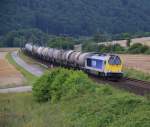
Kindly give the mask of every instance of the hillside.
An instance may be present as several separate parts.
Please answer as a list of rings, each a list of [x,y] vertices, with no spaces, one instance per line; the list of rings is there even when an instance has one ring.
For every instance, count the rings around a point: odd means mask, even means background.
[[[91,0],[68,0],[70,1],[64,0],[10,0],[0,0],[0,35],[1,35],[11,30],[23,28],[38,28],[45,32],[52,34],[56,34],[83,35],[91,35],[98,31],[105,33],[112,33],[114,34],[124,32],[143,32],[150,31],[150,24],[149,26],[150,18],[149,12],[150,6],[150,1],[148,0]]]

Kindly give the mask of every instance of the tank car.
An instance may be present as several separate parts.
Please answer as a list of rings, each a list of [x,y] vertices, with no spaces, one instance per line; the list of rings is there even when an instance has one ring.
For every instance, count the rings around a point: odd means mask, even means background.
[[[87,52],[86,53],[82,53],[78,56],[77,61],[76,61],[78,66],[79,66],[80,69],[85,68],[85,62],[87,58],[93,55],[93,53]]]
[[[38,47],[37,49],[37,53],[38,57],[42,59],[42,54],[44,47]]]
[[[25,47],[25,51],[26,49],[27,53],[32,53],[32,48],[34,47],[30,44],[26,44]]]
[[[48,54],[47,59],[48,61],[52,62],[53,56],[53,51],[54,49],[53,48],[49,48],[48,52],[47,56]]]
[[[50,49],[46,47],[46,49],[45,47],[42,51],[42,58],[43,60],[47,60],[48,56],[48,51]]]

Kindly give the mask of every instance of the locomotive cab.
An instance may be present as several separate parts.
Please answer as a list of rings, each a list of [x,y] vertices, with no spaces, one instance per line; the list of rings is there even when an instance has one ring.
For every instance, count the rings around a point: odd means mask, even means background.
[[[123,76],[122,69],[122,62],[119,56],[115,55],[103,54],[95,54],[95,55],[88,57],[85,62],[85,69],[89,71],[88,72],[94,73],[93,72],[93,71],[99,74],[99,76],[108,77],[114,79],[112,78],[117,79],[118,79],[122,77]]]

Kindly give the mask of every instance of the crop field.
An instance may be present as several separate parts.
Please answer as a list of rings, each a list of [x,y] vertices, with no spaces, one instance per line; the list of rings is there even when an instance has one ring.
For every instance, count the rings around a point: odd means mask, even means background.
[[[24,84],[24,78],[22,74],[18,71],[17,71],[15,67],[8,63],[8,62],[5,58],[5,57],[7,53],[8,52],[0,52],[0,88],[10,87],[19,86]]]
[[[120,55],[124,63],[124,66],[128,68],[132,68],[138,70],[148,73],[150,73],[150,56],[148,55],[133,55],[125,54],[127,55],[123,54],[121,55]]]

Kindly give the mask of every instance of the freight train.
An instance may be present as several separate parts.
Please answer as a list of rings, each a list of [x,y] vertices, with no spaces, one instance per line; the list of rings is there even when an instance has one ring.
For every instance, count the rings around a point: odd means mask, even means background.
[[[72,50],[62,50],[53,48],[43,47],[35,45],[33,45],[29,43],[27,43],[24,48],[24,51],[28,54],[50,63],[58,66],[69,67],[86,71],[86,72],[95,74],[102,77],[116,79],[120,79],[123,75],[122,67],[123,67],[122,61],[118,55],[110,54],[102,54],[90,52],[84,52],[84,53]]]

